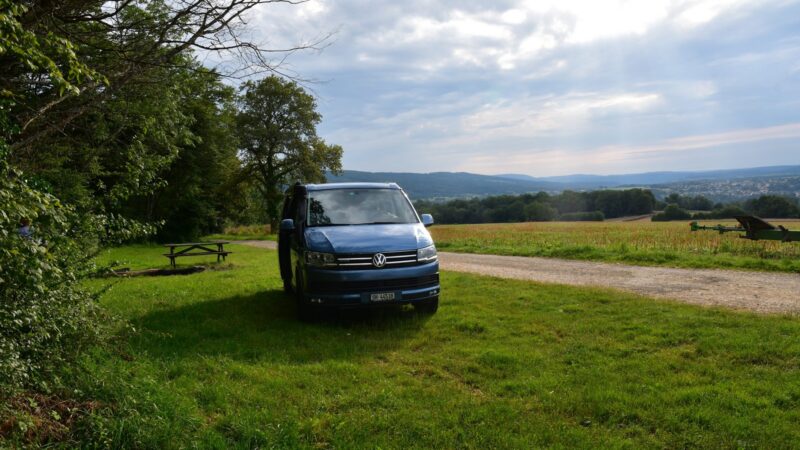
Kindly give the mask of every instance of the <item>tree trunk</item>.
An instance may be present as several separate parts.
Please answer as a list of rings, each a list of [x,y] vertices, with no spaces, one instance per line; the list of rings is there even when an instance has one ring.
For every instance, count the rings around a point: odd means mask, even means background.
[[[266,207],[271,229],[271,233],[276,233],[278,229],[280,220],[281,220],[280,208],[282,196],[277,183],[271,182],[266,186],[265,199]]]

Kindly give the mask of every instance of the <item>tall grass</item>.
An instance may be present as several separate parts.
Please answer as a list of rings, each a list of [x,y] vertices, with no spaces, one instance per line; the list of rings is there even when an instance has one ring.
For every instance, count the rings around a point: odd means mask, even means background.
[[[259,225],[241,225],[225,227],[222,233],[206,236],[202,239],[209,240],[274,240],[275,236],[272,232],[271,228],[269,224],[263,224]]]
[[[436,226],[430,229],[439,249],[453,251],[528,256],[558,257],[562,258],[626,262],[640,264],[703,268],[740,268],[776,271],[800,271],[800,243],[784,243],[777,241],[753,241],[739,238],[737,233],[723,234],[708,231],[690,232],[688,222],[605,222],[601,223],[531,222],[515,224],[453,225]],[[787,228],[798,227],[799,223],[787,224]]]

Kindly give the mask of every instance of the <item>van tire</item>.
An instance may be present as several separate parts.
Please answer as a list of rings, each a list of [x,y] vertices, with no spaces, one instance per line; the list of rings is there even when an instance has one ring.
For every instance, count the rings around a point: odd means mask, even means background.
[[[284,293],[289,294],[293,294],[294,290],[291,283],[290,279],[284,279],[283,282],[283,289]]]
[[[427,315],[434,314],[438,311],[439,297],[437,297],[414,304],[414,308],[416,312]]]

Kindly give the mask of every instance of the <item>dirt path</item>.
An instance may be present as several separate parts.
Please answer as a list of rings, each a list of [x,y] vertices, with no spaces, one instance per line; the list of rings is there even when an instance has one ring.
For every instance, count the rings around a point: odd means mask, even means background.
[[[794,274],[724,270],[665,268],[532,257],[521,257],[439,252],[441,267],[445,270],[480,274],[506,278],[573,285],[609,287],[652,297],[671,299],[693,304],[719,306],[765,313],[783,313],[800,314],[800,274]],[[240,241],[246,245],[274,249],[277,243],[269,241]]]

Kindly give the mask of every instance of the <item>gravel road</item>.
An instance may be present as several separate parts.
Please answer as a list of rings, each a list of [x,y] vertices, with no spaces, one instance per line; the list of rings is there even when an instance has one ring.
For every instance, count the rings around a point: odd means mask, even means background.
[[[730,270],[689,269],[633,266],[629,265],[531,257],[523,257],[439,252],[442,270],[465,272],[505,278],[583,286],[596,286],[612,288],[652,297],[668,299],[699,305],[719,306],[764,313],[779,313],[800,314],[800,274],[757,272]],[[241,241],[238,243],[263,248],[274,249],[277,243],[270,241]]]

